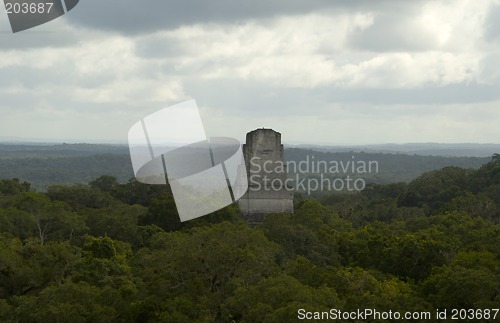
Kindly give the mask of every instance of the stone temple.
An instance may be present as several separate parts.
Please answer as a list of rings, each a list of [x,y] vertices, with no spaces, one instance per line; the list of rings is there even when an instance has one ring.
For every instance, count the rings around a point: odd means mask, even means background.
[[[284,150],[281,141],[281,134],[271,129],[260,128],[246,134],[246,142],[243,146],[243,153],[245,160],[248,182],[248,191],[239,201],[240,208],[243,218],[253,225],[261,223],[267,214],[272,213],[284,212],[293,213],[293,189],[286,186],[287,174],[286,165],[284,161]]]

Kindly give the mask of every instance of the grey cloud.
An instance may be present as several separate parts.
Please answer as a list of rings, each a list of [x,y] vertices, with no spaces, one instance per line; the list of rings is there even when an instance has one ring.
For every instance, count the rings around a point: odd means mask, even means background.
[[[113,1],[106,1],[88,0],[80,4],[77,9],[73,11],[73,15],[70,20],[88,27],[134,34],[174,28],[183,25],[187,25],[202,22],[232,22],[257,16],[262,17],[270,16],[283,11],[280,7],[289,8],[284,13],[309,11],[313,8],[322,7],[328,4],[328,0],[313,1],[317,5],[312,5],[307,1],[293,0],[284,7],[278,0],[262,1],[258,4],[254,2],[240,2],[232,0],[221,0],[211,1],[197,0],[175,1],[133,1],[129,0]]]
[[[486,19],[485,28],[485,38],[490,41],[500,41],[500,4],[497,4],[492,6]]]
[[[499,67],[500,57],[500,52],[490,52],[492,53],[485,54],[483,58],[480,63],[480,79],[485,82],[489,84],[500,84],[500,71]]]
[[[0,73],[2,76],[0,79],[0,87],[3,89],[13,86],[19,86],[26,89],[31,90],[43,85],[48,85],[52,84],[56,86],[72,86],[76,88],[96,88],[103,86],[112,81],[115,78],[111,75],[98,76],[90,75],[83,77],[70,72],[63,63],[59,64],[50,69],[35,69],[24,66],[9,66],[0,68]]]
[[[141,57],[146,58],[158,58],[163,59],[167,57],[170,58],[179,57],[185,55],[189,51],[186,47],[186,44],[182,41],[177,39],[162,37],[161,39],[155,38],[139,38],[135,45],[136,54]]]
[[[70,22],[91,28],[114,31],[129,34],[139,34],[174,28],[184,25],[200,23],[233,23],[253,19],[263,19],[283,15],[291,15],[322,11],[371,10],[394,10],[394,1],[373,1],[367,0],[355,1],[343,0],[339,1],[323,0],[290,0],[284,1],[276,0],[246,1],[220,0],[208,1],[204,0],[166,1],[143,1],[121,0],[110,1],[87,0],[81,2],[77,8],[67,15]],[[417,0],[410,3],[421,2],[421,0]]]
[[[271,87],[256,83],[237,80],[221,80],[199,81],[193,80],[186,83],[185,90],[188,95],[197,99],[200,106],[216,107],[229,112],[231,111],[239,116],[264,114],[270,116],[286,115],[290,116],[320,114],[321,107],[336,104],[351,106],[362,104],[377,106],[406,105],[410,106],[423,105],[443,105],[492,102],[500,99],[500,94],[497,86],[461,83],[442,87],[427,87],[408,89],[346,89],[335,87],[321,87],[313,89],[296,88],[292,89]]]
[[[35,48],[62,47],[74,45],[80,40],[72,34],[65,31],[60,31],[28,30],[20,33],[13,34],[11,31],[4,31],[0,32],[0,50],[27,50]]]
[[[38,82],[35,81],[39,74],[40,73],[28,67],[14,66],[8,66],[6,67],[0,68],[0,72],[2,76],[0,79],[0,86],[3,90],[10,85],[16,84],[17,85],[23,85],[27,84],[30,86],[32,86]]]
[[[487,102],[495,101],[500,99],[500,94],[498,91],[498,86],[473,83],[468,84],[464,83],[452,84],[440,87],[433,86],[407,89],[396,88],[390,89],[350,89],[346,90],[340,89],[322,89],[323,97],[342,102],[360,102],[369,103],[374,105],[381,104],[385,104],[389,105],[396,104],[406,104],[410,105],[419,104],[424,104],[433,105],[440,104],[444,105],[451,104],[461,104]]]

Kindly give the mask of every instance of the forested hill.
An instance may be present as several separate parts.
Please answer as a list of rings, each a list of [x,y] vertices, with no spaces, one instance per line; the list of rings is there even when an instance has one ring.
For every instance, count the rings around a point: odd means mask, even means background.
[[[304,322],[301,312],[320,321],[350,322],[354,320],[335,315],[371,309],[380,313],[398,313],[402,319],[383,321],[437,322],[436,310],[447,311],[449,320],[456,310],[471,319],[458,321],[498,322],[499,318],[500,288],[500,155],[477,170],[449,167],[423,174],[412,182],[383,185],[371,184],[362,192],[351,194],[332,194],[322,200],[295,200],[295,214],[278,213],[268,215],[260,226],[250,227],[239,218],[237,204],[191,221],[180,223],[171,192],[167,185],[146,185],[131,181],[122,185],[111,176],[102,176],[86,185],[52,186],[45,192],[31,192],[29,184],[13,180],[0,180],[0,322]],[[379,322],[383,320],[370,316],[355,321]],[[406,321],[403,315],[410,311],[418,316]]]
[[[425,172],[436,170],[449,166],[454,166],[464,168],[471,168],[476,169],[487,163],[492,157],[466,157],[436,156],[410,155],[402,153],[395,154],[391,153],[357,152],[352,151],[336,152],[326,152],[309,149],[289,148],[285,150],[285,156],[287,160],[298,162],[308,159],[312,165],[312,158],[317,165],[319,161],[335,161],[345,166],[349,173],[351,163],[366,162],[364,163],[376,162],[378,166],[378,172],[374,172],[367,174],[362,175],[368,182],[379,183],[409,182]],[[293,171],[292,167],[289,167],[291,173]]]
[[[131,162],[126,145],[68,144],[47,145],[23,144],[0,144],[0,178],[16,178],[30,182],[33,188],[44,190],[49,186],[55,184],[63,184],[86,183],[104,174],[115,177],[119,182],[124,183],[133,177]],[[376,161],[379,165],[379,172],[365,177],[368,182],[381,183],[408,182],[425,172],[442,168],[446,166],[455,166],[465,168],[477,168],[488,162],[490,158],[468,157],[450,157],[411,155],[405,154],[341,151],[343,152],[329,152],[298,148],[285,148],[285,158],[289,161],[299,162],[305,160],[308,156],[320,160],[344,162],[352,160]]]
[[[346,152],[353,151],[358,152],[383,153],[391,153],[395,154],[402,153],[410,155],[419,155],[426,156],[431,155],[438,156],[469,157],[473,156],[478,157],[488,157],[500,151],[500,144],[492,144],[464,143],[460,144],[430,143],[409,143],[405,144],[380,144],[364,145],[342,146],[303,145],[296,145],[295,148],[312,149],[319,151],[332,152]]]
[[[16,178],[30,182],[33,188],[44,191],[49,185],[58,184],[65,184],[86,183],[104,174],[110,175],[116,178],[121,182],[125,182],[134,176],[127,146],[123,145],[72,144],[48,144],[44,145],[38,144],[0,144],[0,178]]]

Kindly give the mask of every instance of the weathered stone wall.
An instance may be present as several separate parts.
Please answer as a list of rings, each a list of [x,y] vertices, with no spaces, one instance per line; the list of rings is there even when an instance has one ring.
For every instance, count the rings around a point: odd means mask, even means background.
[[[284,160],[284,150],[281,141],[281,134],[271,129],[266,129],[262,128],[249,132],[246,137],[246,142],[243,146],[243,152],[247,169],[247,173],[249,185],[247,193],[240,199],[239,203],[243,218],[252,224],[257,224],[263,221],[266,214],[280,212],[286,212],[293,213],[293,189],[285,187],[287,176],[286,166]]]

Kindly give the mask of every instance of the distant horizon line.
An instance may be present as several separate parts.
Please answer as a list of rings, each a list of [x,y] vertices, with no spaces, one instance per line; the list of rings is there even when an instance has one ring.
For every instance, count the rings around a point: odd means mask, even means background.
[[[368,143],[346,143],[322,143],[294,142],[295,141],[286,142],[286,141],[281,143],[286,146],[305,146],[328,147],[355,147],[378,146],[393,146],[416,145],[471,145],[494,146],[500,146],[500,143],[488,142],[440,142],[436,141],[410,142],[404,142],[400,143],[392,142]],[[127,141],[111,140],[88,140],[68,139],[64,140],[56,139],[38,139],[6,138],[0,138],[0,144],[14,144],[27,145],[31,144],[38,145],[61,145],[68,144],[75,145],[79,144],[100,145],[109,145],[128,146]],[[165,143],[165,145],[180,146],[180,143]]]

